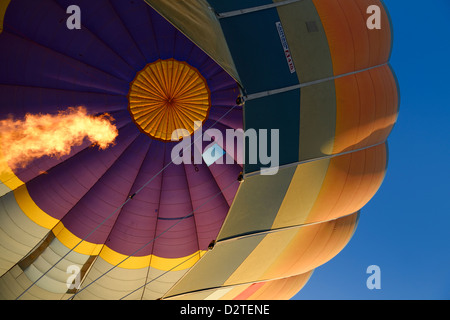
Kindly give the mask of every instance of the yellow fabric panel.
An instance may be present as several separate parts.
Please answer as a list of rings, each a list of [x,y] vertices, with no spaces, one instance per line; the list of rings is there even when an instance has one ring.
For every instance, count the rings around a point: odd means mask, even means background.
[[[346,168],[344,162],[348,162],[348,170],[347,175],[344,179],[344,183],[339,191],[339,197],[328,197],[326,201],[324,196],[322,200],[332,205],[334,199],[335,200],[334,205],[324,218],[328,220],[346,215],[361,209],[362,208],[351,208],[349,205],[355,197],[356,192],[361,189],[361,182],[366,179],[371,180],[373,169],[365,166],[367,157],[369,157],[367,150],[362,150],[364,151],[355,152],[349,155],[345,155],[332,160],[333,163],[336,163],[336,167],[330,166],[330,168],[337,168],[338,170]],[[332,185],[333,178],[329,177],[329,184]]]
[[[34,222],[39,225],[49,230],[56,226],[59,220],[52,217],[39,208],[33,200],[29,194],[27,188],[25,184],[21,185],[21,186],[14,190],[14,194],[17,202],[20,207],[25,214]]]
[[[348,216],[326,222],[309,225],[298,228],[289,229],[267,234],[265,237],[223,284],[225,286],[248,282],[263,281],[270,279],[274,279],[293,276],[308,272],[328,261],[340,252],[349,241],[356,225],[358,214],[353,214]]]
[[[112,265],[116,265],[120,263],[119,267],[126,269],[141,269],[149,266],[156,269],[166,271],[176,271],[188,269],[194,265],[203,255],[205,251],[200,250],[188,256],[177,258],[164,258],[153,255],[143,256],[131,256],[125,262],[121,262],[129,256],[121,254],[113,250],[106,246],[104,246],[99,256]]]
[[[328,220],[332,218],[349,214],[349,212],[336,211],[337,204],[341,197],[342,191],[351,180],[349,180],[349,173],[352,162],[353,154],[339,156],[331,159],[326,178],[323,183],[321,191],[308,217],[307,222],[315,222]],[[358,163],[357,161],[353,161],[353,164]]]
[[[268,281],[257,291],[252,295],[250,296],[248,300],[288,300],[290,299],[303,288],[310,278],[313,272],[314,271],[310,271],[303,274],[286,278]]]
[[[229,287],[225,288],[213,290],[215,291],[209,295],[208,296],[205,300],[230,300],[225,298],[229,293],[236,289],[235,287]]]
[[[4,19],[6,12],[7,9],[11,1],[12,0],[4,0],[0,1],[0,34],[3,30],[3,27]]]
[[[331,57],[326,36],[320,25],[320,18],[312,1],[299,1],[286,5],[277,7],[278,14],[282,23],[285,35],[287,39],[300,83],[304,83],[330,77],[333,73]],[[309,32],[305,26],[305,22],[315,21],[320,32]],[[284,0],[274,0],[274,2],[279,2]]]
[[[238,285],[193,292],[178,296],[169,298],[168,300],[287,300],[291,298],[305,286],[314,271],[310,271],[306,273],[290,277],[265,281],[259,282],[252,282]]]
[[[260,230],[265,230],[270,229],[277,215],[296,170],[296,166],[290,166],[285,168],[281,168],[276,175],[256,175],[250,176],[243,181],[240,185],[237,193],[217,238],[218,241],[238,235]]]
[[[334,74],[339,75],[373,66],[379,65],[388,61],[391,47],[391,32],[389,19],[380,0],[313,0],[325,30],[327,36],[333,62]],[[381,10],[381,29],[368,30],[366,21],[369,16],[365,13],[369,5],[378,5]]]
[[[83,240],[75,235],[64,226],[62,222],[59,222],[52,230],[58,240],[68,248],[78,253],[92,256],[97,255],[99,256],[112,265],[119,265],[120,268],[129,269],[139,269],[151,266],[153,268],[165,271],[171,270],[172,271],[184,270],[193,266],[203,255],[207,251],[200,250],[188,256],[177,258],[164,258],[153,255],[141,256],[130,256],[119,253],[103,244],[97,244],[84,240]]]
[[[331,259],[343,249],[350,239],[354,231],[357,221],[358,214],[353,214],[345,217],[327,222],[306,226],[297,230],[294,236],[281,253],[262,276],[262,278],[266,278],[286,277],[300,274],[308,272],[325,263]],[[265,259],[263,254],[259,259]]]
[[[52,231],[58,240],[68,248],[78,253],[89,255],[98,255],[104,245],[92,243],[87,241],[83,241],[80,243],[82,239],[76,236],[64,226],[62,222],[59,222],[53,229]]]
[[[246,284],[237,286],[234,287],[224,295],[219,299],[221,300],[231,300],[233,299],[249,288],[252,284],[253,283],[248,283],[250,284]]]
[[[243,286],[236,286],[222,287],[203,290],[185,293],[170,297],[163,297],[162,300],[231,300],[237,294],[228,295],[232,292],[236,292],[238,294],[243,290],[242,287],[248,287],[248,285]]]
[[[303,224],[308,218],[308,216],[322,188],[322,185],[327,173],[330,159],[324,159],[298,165],[277,215],[272,226],[272,229],[288,226]]]
[[[332,158],[320,193],[306,222],[311,222],[324,221],[344,216],[361,209],[373,196],[380,186],[385,174],[386,160],[386,154],[385,145],[383,145],[339,156]]]
[[[177,138],[184,136],[182,129],[187,130],[191,135],[197,128],[194,124],[195,120],[203,123],[207,119],[211,105],[211,95],[206,80],[197,69],[184,62],[172,59],[153,61],[137,74],[130,86],[130,91],[128,95],[129,103],[129,110],[135,123],[141,131],[153,138],[164,141],[171,141],[173,132],[179,130]]]
[[[299,142],[299,161],[314,159],[332,154],[336,129],[336,94],[334,81],[328,81],[322,83],[305,87],[301,89],[300,98],[300,119]]]
[[[243,283],[251,281],[261,281],[267,279],[263,277],[268,267],[276,262],[278,258],[278,254],[296,235],[299,229],[291,229],[288,230],[277,232],[267,234],[264,238],[225,282],[224,285],[233,285],[239,283]],[[272,277],[277,278],[278,276]]]
[[[166,271],[176,271],[185,270],[191,268],[197,261],[201,259],[206,252],[205,250],[200,250],[188,256],[177,258],[164,258],[153,255],[151,255],[150,267],[161,270]]]

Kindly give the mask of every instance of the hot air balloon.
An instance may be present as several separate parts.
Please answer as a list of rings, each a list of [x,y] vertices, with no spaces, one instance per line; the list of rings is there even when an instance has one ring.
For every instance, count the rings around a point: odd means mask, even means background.
[[[111,145],[102,149],[85,139],[63,156],[42,155],[22,166],[13,166],[0,139],[0,299],[290,299],[309,281],[314,269],[336,256],[353,236],[362,207],[374,196],[385,176],[387,164],[387,139],[397,119],[399,102],[398,85],[389,61],[392,45],[392,25],[381,0],[276,0],[240,1],[199,0],[179,1],[145,0],[2,0],[0,6],[0,119],[23,118],[30,114],[58,115],[68,108],[83,107],[90,116],[110,116],[119,134]],[[203,155],[202,162],[174,164],[173,150],[181,141],[214,128],[225,136],[228,130],[246,132],[250,129],[279,132],[276,174],[262,174],[268,162],[238,162],[236,147],[248,157],[254,148],[245,135],[232,147],[225,141],[208,139],[225,162],[207,160],[208,145],[193,143],[185,158]],[[380,29],[367,28],[367,8],[372,5],[380,7]],[[78,6],[81,28],[68,28],[69,6]]]

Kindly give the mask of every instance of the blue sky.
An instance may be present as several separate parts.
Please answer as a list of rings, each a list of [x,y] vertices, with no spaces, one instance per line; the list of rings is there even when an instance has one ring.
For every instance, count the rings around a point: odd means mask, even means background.
[[[347,247],[333,259],[316,270],[308,283],[293,299],[450,299],[450,85],[448,77],[450,69],[450,0],[411,1],[401,0],[384,0],[392,19],[394,27],[394,45],[391,62],[400,83],[401,103],[398,121],[389,139],[389,165],[385,181],[376,195],[363,209],[357,230]],[[381,272],[381,289],[369,290],[365,284],[369,275],[366,271],[369,265],[379,265]]]

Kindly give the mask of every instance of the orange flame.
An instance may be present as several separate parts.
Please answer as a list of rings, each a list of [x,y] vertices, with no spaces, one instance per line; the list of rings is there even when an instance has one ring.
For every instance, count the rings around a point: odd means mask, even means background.
[[[4,120],[0,120],[0,142],[4,160],[8,163],[9,167],[13,169],[20,167],[24,167],[31,161],[44,155],[58,157],[70,154],[72,147],[81,145],[85,138],[94,144],[99,146],[100,149],[105,149],[113,143],[118,134],[117,128],[112,124],[113,118],[108,114],[97,116],[88,115],[86,109],[82,107],[75,108],[71,107],[64,111],[60,111],[57,115],[47,114],[26,114],[24,120],[16,120],[11,117]]]

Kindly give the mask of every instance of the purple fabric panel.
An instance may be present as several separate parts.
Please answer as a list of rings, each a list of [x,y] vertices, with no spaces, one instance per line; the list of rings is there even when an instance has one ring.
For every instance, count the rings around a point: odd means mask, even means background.
[[[190,216],[182,220],[180,219],[158,219],[153,250],[153,254],[159,257],[170,258],[177,258],[189,255],[199,250],[195,226],[195,221],[193,216]]]
[[[219,161],[215,161],[215,165],[226,166],[236,166],[236,170],[232,171],[234,172],[238,171],[238,173],[243,171],[244,147],[244,136],[242,130],[237,130],[229,133],[234,135],[227,139],[227,134],[226,130],[230,130],[230,127],[226,126],[221,123],[216,123],[213,128],[222,132],[222,139],[218,139],[214,137],[214,133],[208,134],[210,132],[205,132],[204,136],[213,136],[208,140],[212,140],[214,138],[214,142],[210,143],[216,143],[226,152],[223,157]],[[204,151],[209,145],[204,146]],[[204,125],[208,125],[209,119]],[[235,177],[237,178],[237,174]]]
[[[134,124],[130,124],[121,130],[116,141],[116,145],[105,150],[100,150],[96,147],[86,149],[49,170],[47,174],[41,175],[28,182],[27,186],[30,196],[41,209],[53,217],[60,219],[95,185],[100,178],[113,164],[135,138],[140,134]]]
[[[208,119],[213,120],[213,123],[217,121],[222,124],[234,129],[243,129],[243,121],[242,110],[239,106],[231,110],[227,107],[213,106],[210,110]]]
[[[244,138],[242,129],[233,133],[233,141],[228,146],[227,137],[227,130],[234,129],[227,126],[220,122],[216,123],[209,119],[205,123],[204,128],[208,131],[204,132],[203,141],[203,152],[207,149],[210,144],[216,143],[227,153],[222,160],[222,165],[231,165],[235,163],[243,162],[244,161],[239,159],[239,155],[240,153],[243,160],[243,155],[242,156]],[[215,137],[215,132],[216,130],[220,131],[222,139]],[[242,163],[238,165],[242,168]],[[212,128],[210,130],[205,128]],[[230,157],[231,159],[226,158]],[[215,162],[219,163],[218,161]]]
[[[154,30],[155,30],[154,34],[158,47],[159,59],[169,59],[174,57],[174,53],[176,34],[179,32],[173,27],[161,16],[154,10],[150,10],[150,14]]]
[[[171,149],[172,143],[168,143],[165,152],[165,166],[168,165],[163,171],[162,192],[160,198],[159,218],[177,218],[182,217],[192,212],[192,207],[185,174],[183,166],[171,163]]]
[[[220,131],[223,137],[223,142],[225,146],[226,144],[226,137],[227,133],[226,130],[233,129],[233,130],[238,129],[242,129],[242,126],[241,128],[237,127],[235,128],[234,126],[232,127],[225,124],[226,120],[225,119],[229,116],[230,116],[230,120],[233,120],[232,115],[232,111],[231,111],[225,115],[222,115],[218,121],[215,120],[211,118],[208,118],[205,122],[203,128],[205,130],[209,128],[213,129],[218,130]],[[208,144],[209,141],[204,142]]]
[[[62,6],[53,0],[15,0],[9,5],[5,19],[5,30],[25,38],[29,39],[39,45],[46,47],[67,56],[80,61],[123,80],[130,81],[134,76],[135,72],[129,65],[100,39],[94,34],[89,31],[84,25],[86,18],[87,8],[81,7],[81,19],[83,26],[81,30],[69,30],[66,26],[66,21],[69,16],[66,12],[67,6]],[[77,4],[77,1],[70,1],[70,4]]]
[[[31,86],[90,92],[109,93],[126,95],[129,88],[129,84],[83,63],[44,47],[37,45],[33,42],[3,31],[0,37],[0,47],[4,48],[11,47],[15,50],[0,50],[0,83],[27,86]]]
[[[149,242],[136,256],[154,254],[168,259],[186,256],[206,247],[217,235],[238,188],[237,178],[242,169],[238,164],[220,165],[171,165],[158,174],[171,160],[171,150],[175,144],[156,141],[141,133],[132,122],[127,109],[129,84],[137,73],[147,64],[159,59],[174,58],[188,63],[199,70],[205,78],[211,91],[212,109],[203,129],[213,126],[223,132],[228,128],[242,128],[242,107],[237,107],[221,119],[234,104],[239,92],[235,81],[199,48],[141,0],[16,0],[11,2],[5,18],[5,30],[0,36],[0,117],[10,113],[21,116],[27,113],[55,113],[70,106],[85,106],[91,114],[111,112],[120,131],[114,146],[102,151],[95,147],[87,149],[88,144],[75,148],[70,155],[59,159],[45,157],[38,159],[16,174],[27,183],[30,194],[39,207],[52,216],[63,221],[66,227],[78,237],[83,238],[96,228],[132,194],[154,177],[137,195],[86,240],[97,243],[106,243],[111,248],[123,254],[131,254]],[[65,8],[74,4],[81,7],[82,30],[68,30],[65,25],[68,15]],[[211,143],[205,141],[203,148]]]
[[[31,113],[54,114],[69,107],[85,106],[89,114],[101,114],[106,112],[110,113],[115,111],[127,109],[128,101],[126,97],[119,95],[115,95],[92,93],[53,89],[8,85],[0,85],[0,119],[4,119],[9,114],[13,114],[15,118],[21,118],[27,113]]]
[[[208,167],[216,183],[222,191],[224,197],[227,201],[228,205],[231,206],[237,191],[238,186],[237,179],[240,173],[243,171],[242,166],[235,162],[232,156],[227,152],[222,160],[222,164],[218,164],[217,161]],[[213,143],[217,143],[225,150],[226,150],[226,138],[222,143],[218,143],[218,141],[212,142],[213,141],[202,142],[202,154],[208,146]],[[213,128],[223,132],[225,127],[219,125],[221,124],[216,124]],[[205,123],[204,130],[209,127],[208,122],[212,122],[208,119]],[[194,146],[198,151],[198,144],[194,144]],[[224,138],[226,133],[222,133]]]
[[[240,93],[237,87],[231,87],[233,88],[222,89],[212,92],[211,96],[211,100],[212,108],[216,106],[225,106],[229,108],[231,108],[236,104],[236,100]]]
[[[204,66],[206,66],[208,62],[211,58],[202,51],[201,49],[194,45],[190,51],[188,56],[186,60],[189,64],[197,69],[202,73]],[[212,90],[214,89],[210,87],[211,91]]]
[[[191,41],[185,36],[181,33],[177,31],[175,43],[174,54],[173,58],[180,61],[184,61],[190,64],[189,58],[193,49],[195,46],[192,41]],[[167,27],[171,27],[173,26],[169,26]]]
[[[164,29],[160,28],[157,30],[153,27],[149,5],[143,1],[125,0],[112,0],[111,3],[125,26],[126,26],[129,32],[140,51],[144,56],[147,63],[155,61],[159,59],[158,44],[156,41],[156,33],[165,33]],[[166,28],[171,28],[171,26],[167,24]]]
[[[193,210],[187,181],[184,166],[172,163],[162,172],[162,188],[158,212],[158,219],[156,229],[156,239],[154,243],[153,254],[163,257],[172,258],[185,256],[194,253],[199,249],[198,245],[195,222],[193,215]],[[171,162],[171,152],[173,143],[169,143],[165,153],[165,165]]]
[[[162,174],[159,174],[164,165],[165,144],[159,141],[153,140],[135,181],[130,193],[132,194],[136,192],[145,185],[145,187],[124,206],[114,226],[109,238],[108,246],[112,249],[123,254],[130,255],[139,250],[135,255],[140,256],[150,255],[152,251],[156,228],[161,188]]]
[[[218,233],[228,212],[229,208],[228,204],[210,171],[204,163],[197,165],[185,165],[186,178],[187,178],[193,208],[199,247],[201,249],[205,250],[212,240],[216,239]]]
[[[217,91],[223,90],[224,89],[237,88],[236,82],[224,71],[221,72],[216,74],[213,79],[211,79],[208,83],[212,92]],[[234,104],[236,102],[233,102],[233,106]]]
[[[109,0],[79,0],[75,1],[71,0],[56,0],[64,9],[71,5],[76,4],[80,7],[82,14],[82,28],[85,27],[94,34],[124,60],[129,65],[135,70],[141,70],[146,64],[145,58],[141,53],[134,42],[122,21],[111,4]]]
[[[214,163],[208,167],[216,182],[219,186],[222,191],[223,196],[227,201],[228,205],[231,206],[239,186],[237,179],[240,173],[243,171],[241,166],[237,164],[231,165],[222,165]]]
[[[120,213],[120,207],[126,200],[130,193],[131,188],[135,180],[147,152],[150,142],[144,135],[140,135],[102,176],[98,180],[98,181],[76,204],[62,219],[63,224],[73,233],[78,237],[97,244],[108,243],[108,237],[117,217]],[[94,229],[96,231],[86,238]]]
[[[229,209],[228,204],[213,176],[205,164],[197,165],[170,165],[162,174],[158,174],[170,160],[170,155],[166,150],[164,159],[160,141],[154,141],[142,166],[131,192],[132,193],[152,178],[155,178],[129,202],[122,210],[109,237],[108,247],[123,254],[131,255],[137,250],[136,256],[148,255],[152,253],[165,258],[174,258],[188,255],[200,249],[206,249],[208,245],[217,235]],[[173,144],[165,144],[169,151]]]
[[[205,78],[207,81],[214,77],[223,72],[223,69],[213,60],[209,58],[204,61],[204,62],[198,69]]]

